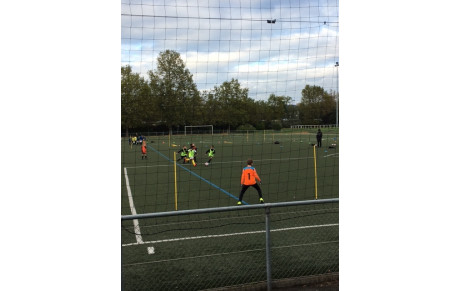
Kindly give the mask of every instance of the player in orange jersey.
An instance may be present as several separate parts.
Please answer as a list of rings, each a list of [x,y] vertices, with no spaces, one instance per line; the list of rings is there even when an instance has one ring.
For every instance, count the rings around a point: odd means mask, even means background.
[[[141,148],[142,154],[142,159],[145,159],[143,158],[147,159],[147,151],[146,140],[143,140]]]
[[[253,166],[253,160],[249,159],[247,162],[247,166],[243,169],[241,179],[241,185],[242,187],[239,196],[239,200],[237,204],[237,205],[241,205],[242,204],[243,196],[246,191],[250,186],[254,187],[258,191],[259,199],[260,203],[264,203],[264,201],[262,197],[262,192],[260,187],[257,183],[258,180],[261,184],[261,180],[257,173],[255,168]]]

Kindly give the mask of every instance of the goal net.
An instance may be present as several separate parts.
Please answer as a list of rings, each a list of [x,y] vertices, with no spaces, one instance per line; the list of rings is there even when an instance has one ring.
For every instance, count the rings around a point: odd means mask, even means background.
[[[184,129],[185,135],[198,134],[209,134],[213,135],[214,131],[213,130],[213,125],[198,125],[194,126],[185,126],[185,131]]]

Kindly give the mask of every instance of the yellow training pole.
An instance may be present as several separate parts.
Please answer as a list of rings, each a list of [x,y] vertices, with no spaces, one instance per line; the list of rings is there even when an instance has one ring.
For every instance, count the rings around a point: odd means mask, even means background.
[[[265,141],[265,129],[264,131],[264,143]]]
[[[177,203],[177,179],[176,162],[176,152],[174,152],[174,177],[175,193],[175,208],[176,212],[178,210]]]
[[[316,144],[314,147],[314,164],[315,180],[315,199],[317,199],[317,174],[316,159]]]

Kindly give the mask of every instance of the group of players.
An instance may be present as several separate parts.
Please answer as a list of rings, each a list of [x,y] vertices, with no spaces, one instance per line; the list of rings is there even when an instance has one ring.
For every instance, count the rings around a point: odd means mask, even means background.
[[[141,135],[137,135],[137,132],[136,135],[132,136],[130,136],[128,140],[131,148],[132,150],[132,146],[140,144],[141,145],[142,159],[147,159],[147,142],[146,137],[145,137]]]
[[[247,166],[243,168],[243,171],[241,177],[241,190],[238,199],[237,205],[242,205],[243,196],[246,191],[249,187],[254,187],[257,191],[259,198],[259,203],[264,203],[264,200],[262,196],[262,191],[259,184],[261,184],[261,180],[256,171],[253,165],[253,160],[249,159],[247,162]],[[195,168],[197,165],[197,161],[196,157],[197,153],[197,148],[193,142],[187,150],[187,146],[183,146],[183,148],[176,153],[180,153],[180,158],[175,161],[178,162],[183,159],[183,164],[188,163],[192,163]],[[147,152],[146,139],[141,136],[138,138],[135,136],[129,139],[130,144],[142,144],[141,149],[142,155],[142,159],[147,159]],[[205,165],[208,166],[211,162],[215,154],[215,149],[213,145],[206,152],[209,158]],[[317,146],[321,148],[322,133],[319,128],[316,136],[318,144]],[[258,185],[257,180],[259,183]]]
[[[243,171],[241,177],[241,190],[238,199],[237,205],[242,205],[243,196],[246,191],[249,187],[253,187],[257,190],[259,198],[259,202],[264,203],[260,186],[261,180],[253,166],[253,160],[249,159],[247,162],[247,166],[243,168]],[[180,154],[180,158],[175,161],[178,162],[183,159],[183,164],[187,163],[191,163],[195,168],[197,165],[197,161],[196,157],[197,153],[197,148],[193,142],[187,150],[187,145],[177,152]],[[141,145],[142,159],[147,159],[147,149],[146,138],[141,139]],[[207,166],[211,163],[216,151],[212,144],[210,148],[206,152],[209,158],[205,165]],[[132,144],[135,143],[134,139]],[[257,180],[259,183],[258,185]]]
[[[191,163],[195,168],[197,165],[197,148],[193,142],[187,150],[187,146],[183,146],[183,148],[176,153],[180,153],[180,158],[175,161],[178,162],[183,159],[183,164],[187,163]],[[211,145],[210,149],[207,150],[206,153],[207,154],[209,159],[208,160],[205,164],[207,166],[210,164],[214,156],[216,151],[213,145]]]
[[[244,194],[249,187],[254,187],[257,191],[259,198],[259,203],[264,203],[264,200],[262,196],[262,191],[259,185],[261,182],[261,180],[257,173],[256,169],[253,166],[253,160],[249,159],[247,162],[247,166],[243,168],[243,171],[241,177],[241,190],[238,199],[237,205],[242,205],[242,202]],[[183,164],[191,162],[195,168],[197,164],[196,158],[197,148],[192,142],[189,149],[185,146],[177,152],[182,156],[175,161],[177,162],[183,160]],[[208,154],[209,160],[204,164],[207,166],[209,165],[215,154],[215,149],[213,144],[210,149],[205,152]],[[257,180],[259,183],[258,185]]]
[[[133,143],[134,145],[138,144],[142,144],[142,143],[147,140],[146,139],[144,136],[136,134],[137,135],[131,136],[129,138],[129,143],[132,147]]]
[[[197,165],[197,147],[192,142],[189,149],[185,146],[177,152],[180,154],[180,158],[176,160],[178,161],[183,160],[183,164],[188,163],[192,163],[195,168]],[[139,137],[134,136],[129,138],[129,143],[132,148],[132,144],[141,144],[142,159],[147,159],[147,145],[146,138],[140,135]],[[210,149],[207,150],[206,153],[208,156],[208,160],[205,164],[207,167],[211,162],[216,152],[213,145],[211,145]]]
[[[264,200],[262,196],[262,191],[259,185],[261,182],[261,180],[257,173],[256,169],[253,166],[253,160],[249,159],[247,162],[247,166],[243,168],[243,171],[241,177],[241,190],[238,199],[237,205],[242,205],[242,202],[244,194],[249,187],[253,187],[256,189],[259,196],[259,202],[264,204]],[[197,164],[196,158],[197,148],[192,142],[189,149],[185,146],[177,152],[181,155],[179,159],[176,160],[177,163],[182,159],[184,164],[191,162],[195,168]],[[209,165],[215,154],[215,149],[212,144],[211,148],[206,151],[209,159],[205,164],[207,166]],[[259,184],[256,182],[259,181]]]

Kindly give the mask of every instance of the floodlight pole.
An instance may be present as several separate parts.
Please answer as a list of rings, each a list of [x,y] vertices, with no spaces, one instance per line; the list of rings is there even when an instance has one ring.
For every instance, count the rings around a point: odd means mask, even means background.
[[[337,76],[336,79],[337,85],[336,89],[337,87],[336,95],[337,93],[336,100],[336,127],[338,127],[338,98],[339,94],[338,91],[339,86],[338,79],[338,72],[339,62],[336,62],[335,64]]]

